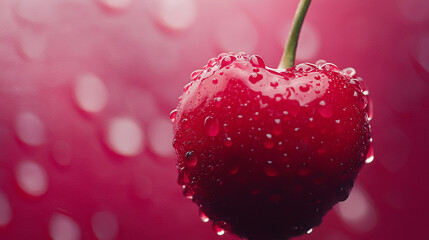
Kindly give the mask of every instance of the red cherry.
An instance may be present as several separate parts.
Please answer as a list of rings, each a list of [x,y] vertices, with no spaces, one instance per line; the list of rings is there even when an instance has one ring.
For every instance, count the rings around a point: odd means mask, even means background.
[[[368,96],[361,79],[355,78],[355,71],[350,68],[340,71],[334,64],[302,64],[283,70],[267,68],[260,56],[229,53],[210,60],[207,68],[197,74],[202,78],[195,78],[195,73],[172,116],[175,136],[174,145],[178,156],[179,182],[185,189],[184,194],[198,205],[202,214],[214,222],[217,233],[226,229],[242,237],[253,239],[285,239],[305,233],[321,223],[322,217],[337,203],[347,198],[357,174],[365,162],[370,145],[370,134]]]

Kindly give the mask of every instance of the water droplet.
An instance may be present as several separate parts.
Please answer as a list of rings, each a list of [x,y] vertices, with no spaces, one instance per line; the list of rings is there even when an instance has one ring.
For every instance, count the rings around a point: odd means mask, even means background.
[[[354,68],[350,67],[347,68],[342,70],[343,73],[349,77],[354,77],[356,74],[356,70]]]
[[[94,75],[89,73],[87,73],[77,77],[74,86],[74,95],[77,106],[82,110],[86,112],[90,112],[94,113],[103,110],[107,104],[108,99],[109,95],[106,87],[101,79]]]
[[[321,70],[329,71],[333,71],[338,72],[340,71],[338,67],[334,64],[330,63],[326,63],[321,66],[320,67]]]
[[[191,199],[192,200],[195,194],[195,193],[191,188],[186,186],[183,191],[183,195],[188,199]]]
[[[299,86],[299,90],[302,92],[306,92],[309,91],[310,87],[310,85],[306,84],[301,85]]]
[[[188,185],[190,181],[189,182],[188,172],[185,168],[181,168],[179,171],[178,182],[179,185],[184,186]]]
[[[60,213],[55,213],[50,220],[49,227],[49,231],[50,235],[53,240],[77,240],[81,239],[81,231],[79,225],[70,217]]]
[[[331,104],[327,104],[326,102],[322,100],[319,104],[321,106],[318,108],[318,112],[322,117],[327,118],[328,118],[332,117],[334,112]]]
[[[157,156],[164,157],[171,157],[175,154],[171,147],[170,143],[174,137],[171,128],[170,123],[167,118],[159,118],[153,120],[150,124],[148,131],[148,137],[150,148]]]
[[[249,77],[249,81],[253,84],[255,84],[264,78],[263,77],[261,74],[253,72]]]
[[[12,210],[9,202],[5,194],[1,191],[0,192],[0,227],[3,227],[9,224],[11,220],[12,216]]]
[[[109,121],[107,130],[106,139],[106,143],[109,148],[116,153],[123,156],[134,156],[138,155],[141,151],[143,147],[144,141],[144,137],[143,132],[141,128],[137,122],[133,118],[127,117],[115,117]]]
[[[367,111],[368,117],[368,121],[371,121],[373,117],[373,103],[372,99],[368,97],[368,104]]]
[[[228,223],[225,221],[217,221],[213,223],[213,229],[216,233],[216,234],[220,236],[225,234],[225,233],[229,231],[230,227]]]
[[[283,130],[282,131],[281,119],[274,119],[275,124],[274,125],[272,129],[272,133],[275,135],[279,135],[282,134]]]
[[[195,167],[197,165],[198,159],[196,155],[193,151],[188,151],[185,155],[185,162],[188,167]]]
[[[348,226],[352,228],[358,232],[364,233],[369,231],[375,227],[377,220],[376,212],[373,205],[368,197],[359,186],[356,186],[351,193],[347,201],[343,202],[338,205],[337,212],[342,219]]]
[[[267,176],[274,177],[279,175],[279,173],[277,169],[273,166],[268,166],[264,168],[264,172]]]
[[[270,149],[274,147],[274,140],[272,139],[272,135],[270,134],[266,134],[266,139],[265,137],[264,144],[265,148]]]
[[[251,55],[249,59],[251,64],[256,67],[261,68],[265,68],[266,65],[265,64],[262,58],[258,55]]]
[[[165,26],[173,30],[183,30],[189,27],[194,23],[197,16],[197,8],[195,0],[163,0],[159,2],[159,13],[158,17],[160,22]]]
[[[215,98],[214,99],[214,106],[217,108],[221,107],[222,99],[221,97],[217,97]]]
[[[55,11],[54,4],[44,1],[34,1],[18,0],[20,1],[15,1],[17,2],[15,10],[16,10],[16,14],[23,19],[27,20],[27,21],[39,24],[41,24],[49,22],[55,17],[54,15]]]
[[[315,75],[314,78],[316,80],[320,80],[321,79],[320,75]]]
[[[196,80],[203,72],[203,70],[196,70],[192,72],[190,76],[191,80]]]
[[[71,153],[72,155],[71,145],[68,143],[64,141],[60,141],[53,143],[53,144],[51,148],[51,154],[54,161],[60,166],[70,166],[71,164],[72,158]]]
[[[270,86],[275,88],[276,87],[280,84],[277,82],[270,82]]]
[[[119,229],[119,225],[115,215],[110,212],[106,211],[102,211],[95,214],[94,214],[91,220],[92,230],[93,228],[94,233],[99,240],[108,240],[115,239],[118,233]]]
[[[210,219],[208,218],[204,212],[200,209],[199,211],[199,215],[202,222],[206,223],[209,222]]]
[[[171,111],[170,116],[170,120],[173,124],[174,123],[176,119],[178,109],[177,111],[177,109],[173,109],[175,110]]]
[[[374,154],[373,145],[371,144],[368,151],[366,158],[365,163],[369,164],[369,163],[373,162],[374,158]]]
[[[230,137],[227,135],[225,135],[223,142],[224,142],[224,146],[229,147],[233,146],[232,145],[232,141],[231,137]]]
[[[219,123],[217,119],[210,116],[209,116],[205,119],[204,123],[204,127],[207,135],[213,137],[218,135],[220,128]]]
[[[24,160],[17,164],[16,171],[15,170],[17,184],[24,192],[31,196],[37,197],[45,194],[48,189],[48,177],[46,171],[37,163],[33,161],[28,160]]]
[[[223,57],[221,60],[220,64],[220,68],[226,67],[227,66],[234,62],[236,59],[236,57],[234,56],[228,56],[230,55]]]
[[[364,95],[361,94],[359,98],[358,99],[358,105],[361,110],[365,110],[363,109],[367,108],[368,104],[368,97]]]
[[[46,140],[45,131],[45,127],[43,123],[38,116],[30,112],[23,112],[18,115],[15,125],[16,132],[19,139],[24,143],[30,146],[38,146],[43,144]]]

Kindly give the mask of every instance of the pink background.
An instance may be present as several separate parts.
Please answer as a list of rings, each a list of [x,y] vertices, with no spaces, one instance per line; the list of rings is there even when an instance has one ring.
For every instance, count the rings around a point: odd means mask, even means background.
[[[116,239],[239,239],[229,234],[218,237],[211,229],[211,223],[203,223],[199,218],[197,207],[183,196],[177,182],[169,112],[176,106],[178,98],[192,71],[205,65],[207,60],[225,51],[242,51],[260,54],[269,66],[276,67],[281,55],[284,40],[298,1],[269,0],[0,0],[0,239],[97,239],[101,240]],[[372,121],[375,155],[374,161],[363,168],[349,200],[336,206],[311,234],[295,239],[339,240],[424,239],[429,221],[429,182],[427,150],[429,146],[429,16],[429,2],[425,0],[314,0],[302,31],[297,62],[326,60],[344,68],[351,66],[366,80],[373,101],[374,117]]]

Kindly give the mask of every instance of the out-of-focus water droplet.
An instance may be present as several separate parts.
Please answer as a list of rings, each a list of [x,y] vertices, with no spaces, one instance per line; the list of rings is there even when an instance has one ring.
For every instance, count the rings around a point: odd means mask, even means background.
[[[93,215],[93,216],[91,220],[92,229],[94,233],[99,240],[110,240],[115,239],[118,233],[119,229],[119,225],[116,216],[110,212],[106,211],[100,211]]]
[[[80,240],[81,238],[81,230],[78,224],[70,217],[61,213],[56,213],[51,217],[49,225],[49,231],[50,235],[53,240]]]
[[[354,68],[350,67],[347,68],[342,70],[343,73],[349,77],[354,77],[356,74],[356,70]]]
[[[268,166],[264,168],[264,172],[267,176],[274,177],[279,175],[279,173],[277,169],[273,166]]]
[[[23,32],[25,33],[21,33],[20,37],[19,42],[20,49],[25,58],[26,58],[30,60],[38,60],[36,61],[43,60],[45,57],[48,44],[45,34],[33,34],[35,33]]]
[[[366,158],[365,163],[369,164],[369,163],[373,162],[374,158],[374,153],[373,146],[374,145],[370,144],[370,147],[367,154]]]
[[[77,77],[75,82],[74,89],[74,95],[77,106],[81,109],[86,112],[94,112],[92,113],[98,112],[102,110],[106,107],[108,101],[109,95],[108,91],[102,80],[93,74],[87,73]]]
[[[158,17],[160,22],[165,26],[173,30],[183,30],[189,27],[194,23],[198,13],[196,4],[194,0],[161,0],[159,3],[159,12]]]
[[[71,157],[72,152],[71,145],[68,143],[64,141],[58,141],[54,143],[53,144],[51,148],[51,154],[54,161],[60,166],[70,166],[72,161],[72,155]]]
[[[196,155],[193,151],[188,151],[185,155],[185,164],[189,167],[195,167],[197,164],[198,163],[198,159]]]
[[[215,86],[218,82],[218,79],[217,78],[214,78],[213,77],[212,82]]]
[[[332,117],[334,112],[332,107],[331,104],[328,104],[323,100],[319,102],[319,105],[318,112],[321,116],[325,118],[329,118]]]
[[[45,126],[44,125],[40,118],[33,113],[29,112],[23,112],[18,115],[15,124],[16,134],[21,141],[30,146],[38,146],[43,144],[46,140]]]
[[[217,119],[210,116],[209,116],[205,119],[204,124],[204,126],[206,134],[209,136],[213,137],[218,135],[220,129],[219,122]]]
[[[364,233],[369,231],[374,228],[377,222],[377,218],[374,207],[371,202],[368,196],[363,192],[359,186],[356,186],[351,193],[347,201],[338,204],[337,212],[344,222],[352,228],[358,232]]]
[[[231,137],[230,137],[227,135],[225,135],[223,142],[224,142],[224,146],[229,147],[233,146],[232,145],[232,141]]]
[[[132,4],[133,0],[98,0],[99,3],[103,6],[113,10],[122,10],[127,8]]]
[[[201,221],[205,223],[209,222],[210,219],[209,219],[203,211],[199,210],[199,214]]]
[[[38,197],[46,193],[48,189],[48,176],[45,170],[37,163],[33,161],[28,160],[24,160],[17,164],[15,171],[17,184],[21,189],[23,191],[27,194],[34,197]]]
[[[12,218],[12,210],[9,202],[5,194],[1,191],[0,192],[0,227],[2,227],[7,226],[10,222]]]
[[[253,72],[249,77],[249,81],[253,84],[255,84],[264,78],[263,77],[261,74]]]
[[[321,79],[320,75],[315,75],[314,78],[316,80],[320,80]]]
[[[217,18],[217,22],[215,32],[216,41],[219,47],[224,51],[230,51],[228,50],[237,51],[254,52],[258,42],[258,32],[255,26],[253,25],[251,20],[245,15],[235,10],[226,16]]]
[[[173,133],[171,130],[170,120],[169,122],[167,118],[159,118],[153,120],[150,124],[148,131],[148,139],[150,148],[157,156],[162,157],[171,157],[175,154],[170,144],[173,139]]]
[[[270,149],[274,147],[274,142],[272,134],[267,134],[265,135],[264,144],[265,148]]]
[[[56,11],[55,10],[55,4],[45,1],[38,1],[18,0],[15,6],[15,12],[17,16],[27,21],[38,24],[42,24],[52,21],[55,16]]]
[[[177,109],[175,109],[171,111],[170,116],[170,120],[173,124],[176,120],[177,112]]]
[[[216,234],[220,236],[223,235],[228,232],[230,227],[228,223],[225,221],[217,221],[213,223],[213,229],[216,233]]]
[[[250,56],[250,63],[255,67],[261,68],[265,68],[266,65],[265,64],[262,58],[258,55],[254,55]]]
[[[133,118],[129,117],[115,117],[109,121],[107,130],[106,139],[107,146],[113,151],[118,154],[124,156],[134,156],[138,155],[141,151],[143,147],[144,141],[144,137],[142,129],[139,125]]]

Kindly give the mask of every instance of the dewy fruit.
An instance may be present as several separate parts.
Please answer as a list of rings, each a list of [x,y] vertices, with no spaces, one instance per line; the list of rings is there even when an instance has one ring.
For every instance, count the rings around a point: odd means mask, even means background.
[[[184,189],[184,194],[198,205],[205,222],[212,219],[214,228],[218,234],[229,231],[247,239],[285,239],[305,233],[321,223],[322,218],[337,202],[346,200],[356,177],[368,154],[371,140],[369,121],[372,115],[369,108],[367,92],[361,79],[351,67],[340,71],[334,64],[319,61],[314,64],[306,63],[284,69],[274,69],[267,67],[259,56],[242,53],[224,53],[210,60],[204,68],[191,73],[191,82],[185,86],[183,95],[179,99],[179,105],[171,114],[175,136],[173,144],[178,157],[179,183]]]

